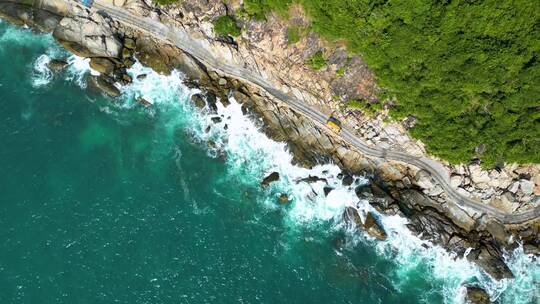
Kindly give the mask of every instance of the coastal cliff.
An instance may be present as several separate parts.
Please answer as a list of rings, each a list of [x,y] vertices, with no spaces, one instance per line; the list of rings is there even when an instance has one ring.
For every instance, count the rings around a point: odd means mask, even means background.
[[[207,96],[217,96],[225,104],[230,95],[264,120],[267,134],[275,139],[287,142],[298,163],[308,167],[320,162],[332,161],[344,170],[344,179],[349,174],[364,174],[373,180],[369,186],[356,187],[358,199],[365,199],[382,212],[406,216],[410,219],[409,229],[461,255],[465,254],[497,279],[513,276],[502,258],[505,249],[513,249],[520,241],[528,253],[538,253],[540,244],[539,236],[540,220],[511,225],[506,225],[473,210],[456,205],[427,172],[403,163],[366,157],[331,132],[296,112],[259,87],[230,77],[206,65],[190,54],[156,39],[145,33],[126,26],[104,14],[68,2],[56,0],[0,2],[0,16],[14,24],[31,26],[41,31],[50,32],[67,49],[76,55],[91,58],[91,67],[103,75],[89,78],[89,83],[113,96],[120,94],[114,83],[129,83],[131,80],[125,71],[137,59],[161,73],[168,73],[174,68],[186,73],[187,81],[207,91]],[[122,7],[134,14],[149,17],[169,25],[186,28],[190,35],[203,42],[216,58],[244,64],[258,71],[276,87],[297,97],[315,108],[337,117],[357,131],[358,135],[373,145],[399,146],[413,155],[427,155],[422,144],[410,138],[405,131],[414,121],[408,120],[383,124],[386,114],[384,109],[374,117],[360,111],[343,108],[339,100],[345,98],[376,99],[377,87],[373,76],[364,62],[357,55],[350,58],[344,49],[324,42],[311,33],[293,46],[287,44],[287,24],[274,15],[265,21],[247,21],[243,26],[247,29],[241,38],[222,37],[213,33],[211,21],[242,4],[234,1],[226,5],[219,1],[190,1],[173,8],[157,8],[140,1],[109,1],[110,5]],[[508,165],[499,171],[482,169],[478,164],[456,166],[441,162],[449,171],[452,183],[464,194],[478,197],[486,203],[508,212],[523,211],[537,206],[540,183],[539,167],[535,165],[524,166]],[[321,48],[325,49],[331,63],[325,70],[317,71],[309,68],[304,62],[318,52]],[[345,67],[343,77],[337,77],[336,72]],[[305,21],[299,17],[293,21],[299,26]]]

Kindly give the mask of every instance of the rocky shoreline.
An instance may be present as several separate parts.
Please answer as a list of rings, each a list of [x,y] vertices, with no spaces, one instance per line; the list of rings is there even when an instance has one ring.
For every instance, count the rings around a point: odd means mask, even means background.
[[[177,69],[185,73],[190,85],[202,88],[210,98],[194,97],[194,104],[205,107],[208,99],[227,102],[229,94],[264,120],[267,134],[276,140],[287,142],[298,163],[304,166],[311,166],[320,162],[332,161],[344,169],[343,180],[350,174],[362,174],[371,178],[370,185],[355,188],[358,199],[366,199],[381,212],[405,216],[410,219],[409,229],[462,256],[466,253],[468,259],[478,264],[496,280],[513,276],[503,261],[504,250],[511,250],[522,243],[526,253],[537,254],[540,250],[540,219],[514,225],[503,225],[498,221],[459,206],[452,202],[426,172],[402,163],[371,159],[356,152],[332,134],[326,132],[313,122],[296,113],[261,89],[228,77],[210,69],[190,55],[172,46],[164,44],[143,33],[122,25],[106,16],[60,0],[13,1],[0,1],[0,17],[18,25],[27,25],[44,32],[52,32],[55,39],[71,52],[79,56],[91,58],[91,65],[101,76],[89,76],[88,83],[114,97],[120,94],[114,83],[127,84],[133,80],[125,72],[138,59],[161,74]],[[307,50],[311,46],[320,47],[322,43],[315,36],[287,51],[268,58],[260,50],[261,46],[271,43],[280,44],[281,34],[268,28],[279,28],[281,21],[273,17],[266,21],[246,23],[247,37],[239,43],[232,44],[217,39],[202,17],[225,15],[227,9],[235,9],[221,3],[192,1],[176,8],[160,9],[138,0],[126,1],[115,1],[111,4],[125,7],[134,13],[190,28],[191,32],[209,43],[218,56],[239,57],[255,65],[279,87],[286,87],[289,92],[300,95],[307,103],[333,113],[349,125],[360,126],[357,132],[373,144],[400,145],[412,153],[425,154],[421,144],[413,141],[406,134],[404,124],[383,124],[384,115],[372,118],[352,114],[331,102],[326,103],[336,91],[345,96],[354,97],[360,94],[367,98],[373,98],[376,87],[367,67],[357,58],[350,63],[342,86],[330,80],[331,71],[316,73],[307,69],[297,62],[293,65],[285,61],[281,62],[283,56],[309,56],[313,50]],[[496,207],[510,212],[534,207],[539,204],[540,186],[540,169],[536,166],[506,166],[500,170],[484,170],[476,164],[456,166],[444,164],[450,170],[452,183],[467,194],[477,196]],[[343,218],[380,239],[384,239],[384,229],[367,215],[365,224],[360,221],[357,209],[347,209]],[[292,76],[287,77],[269,67],[272,62]],[[341,61],[338,47],[335,51],[336,69]],[[63,64],[61,60],[52,62],[60,70]]]

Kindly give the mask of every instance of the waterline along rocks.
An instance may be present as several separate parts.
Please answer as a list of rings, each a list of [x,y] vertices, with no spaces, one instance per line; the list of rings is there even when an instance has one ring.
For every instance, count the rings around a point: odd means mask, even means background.
[[[116,20],[102,10],[89,9],[75,2],[55,0],[0,1],[0,17],[19,25],[25,24],[41,31],[50,32],[69,51],[79,56],[91,58],[91,67],[100,74],[89,76],[89,84],[113,97],[120,95],[119,86],[133,81],[125,71],[137,60],[161,73],[170,73],[174,68],[182,71],[188,78],[189,85],[197,86],[224,102],[231,96],[265,121],[265,133],[277,140],[286,141],[297,163],[307,166],[330,161],[335,163],[348,173],[342,176],[344,185],[348,183],[348,174],[365,174],[371,178],[370,186],[357,189],[358,198],[367,200],[380,211],[409,217],[411,230],[475,262],[494,278],[513,277],[503,260],[504,250],[510,250],[522,243],[528,253],[537,253],[540,249],[540,219],[514,224],[504,224],[494,218],[455,203],[429,173],[402,162],[367,157],[354,149],[335,134],[295,111],[267,91],[208,66],[194,56],[151,35]],[[237,1],[225,4],[220,1],[185,1],[182,5],[169,8],[155,7],[141,0],[123,1],[98,1],[98,5],[114,5],[132,14],[184,29],[200,48],[215,57],[217,61],[229,62],[255,71],[274,86],[322,112],[336,116],[370,144],[382,147],[402,147],[409,155],[426,156],[422,144],[410,138],[406,132],[407,125],[414,123],[409,119],[402,122],[383,123],[384,112],[374,118],[341,108],[333,96],[373,98],[377,87],[367,66],[358,57],[348,58],[341,48],[331,48],[312,33],[293,46],[288,46],[285,33],[286,24],[274,15],[263,21],[245,21],[243,26],[246,30],[240,38],[223,39],[215,35],[210,21],[241,4]],[[508,165],[496,170],[486,170],[476,164],[455,166],[441,161],[439,165],[449,172],[449,182],[463,195],[475,198],[506,213],[521,212],[538,206],[540,194],[540,168],[536,165]],[[368,213],[364,224],[352,210],[346,210],[344,216],[378,239],[386,239],[384,228]],[[310,70],[304,61],[322,48],[328,52],[331,66],[320,71]],[[336,70],[342,67],[348,61],[344,78],[336,80]],[[201,106],[205,101],[194,99]],[[301,25],[303,21],[300,17],[296,22]]]

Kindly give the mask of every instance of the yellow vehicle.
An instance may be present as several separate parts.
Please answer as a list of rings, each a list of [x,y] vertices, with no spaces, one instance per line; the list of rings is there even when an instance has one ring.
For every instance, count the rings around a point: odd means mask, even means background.
[[[341,122],[337,119],[331,116],[327,119],[326,125],[331,128],[335,131],[339,133],[341,131],[342,127],[342,126]]]

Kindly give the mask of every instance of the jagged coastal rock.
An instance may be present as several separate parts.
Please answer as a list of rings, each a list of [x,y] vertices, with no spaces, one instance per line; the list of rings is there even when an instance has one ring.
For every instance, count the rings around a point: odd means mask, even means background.
[[[30,1],[12,1],[0,3],[0,17],[19,25],[25,24],[50,33],[68,50],[76,55],[91,58],[91,66],[101,76],[89,76],[89,84],[114,97],[121,93],[117,86],[133,81],[124,71],[134,63],[134,57],[161,73],[170,73],[172,69],[179,69],[185,73],[190,83],[204,89],[205,93],[191,97],[197,107],[216,109],[216,97],[225,102],[230,94],[247,109],[260,116],[265,122],[265,132],[276,140],[286,141],[298,164],[311,166],[322,161],[333,161],[347,173],[342,176],[343,185],[353,186],[351,174],[366,174],[371,177],[369,185],[355,188],[359,199],[366,199],[381,212],[406,216],[411,230],[461,255],[468,251],[467,258],[477,263],[496,280],[513,276],[501,257],[503,250],[516,248],[518,239],[531,254],[540,251],[540,223],[539,219],[515,224],[505,224],[469,208],[457,205],[427,172],[401,162],[370,158],[360,153],[333,133],[294,111],[266,91],[252,84],[230,77],[198,60],[191,54],[158,40],[147,33],[129,27],[106,16],[69,1],[51,0]],[[247,28],[241,39],[233,39],[235,44],[225,43],[214,35],[210,21],[238,5],[238,1],[224,4],[220,1],[187,1],[175,8],[156,8],[141,0],[114,1],[108,3],[122,8],[133,14],[147,17],[174,26],[182,27],[217,59],[254,67],[277,88],[328,114],[333,113],[370,144],[381,146],[397,145],[412,155],[427,156],[422,144],[407,135],[406,130],[414,121],[383,123],[384,117],[371,118],[340,109],[333,96],[373,98],[376,87],[373,76],[361,58],[354,56],[347,67],[344,78],[336,82],[334,75],[348,57],[344,48],[328,49],[330,66],[327,70],[317,72],[309,69],[301,62],[327,45],[313,33],[294,46],[287,46],[284,24],[273,15],[265,21],[250,21],[243,25]],[[540,165],[508,165],[500,170],[486,170],[477,165],[453,165],[440,161],[439,165],[449,172],[449,182],[460,193],[507,212],[523,211],[540,205]],[[342,218],[381,240],[387,238],[384,229],[369,212],[363,224],[357,210],[351,207],[346,209]],[[279,179],[279,173],[273,172],[260,183],[264,187]],[[55,62],[54,66],[61,70],[62,62]],[[312,182],[312,176],[301,182]]]

